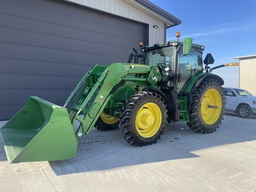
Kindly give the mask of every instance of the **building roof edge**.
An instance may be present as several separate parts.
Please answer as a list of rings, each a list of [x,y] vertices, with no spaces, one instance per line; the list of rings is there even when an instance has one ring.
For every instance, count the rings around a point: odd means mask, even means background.
[[[256,57],[256,53],[255,55],[251,55],[243,56],[234,57],[234,59],[243,59],[247,58]]]
[[[174,23],[174,26],[177,25],[181,24],[181,20],[164,10],[148,0],[134,0],[136,1],[147,8],[158,14]]]

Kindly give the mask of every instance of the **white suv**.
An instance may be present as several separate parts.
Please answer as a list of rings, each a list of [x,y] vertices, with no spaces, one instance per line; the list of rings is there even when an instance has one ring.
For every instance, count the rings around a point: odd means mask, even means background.
[[[239,116],[243,118],[247,118],[253,115],[256,115],[256,97],[247,91],[243,89],[233,88],[223,88],[224,93],[226,98],[226,103],[225,108],[226,112],[230,112],[238,114]]]

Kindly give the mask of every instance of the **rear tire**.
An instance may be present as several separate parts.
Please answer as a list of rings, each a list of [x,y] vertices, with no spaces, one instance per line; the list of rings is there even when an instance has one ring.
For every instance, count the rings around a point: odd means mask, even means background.
[[[144,146],[156,143],[163,133],[167,120],[167,112],[166,105],[160,95],[155,93],[151,92],[142,91],[137,94],[133,95],[127,102],[122,110],[121,117],[119,122],[119,126],[124,137],[126,141],[130,144],[137,146]]]
[[[221,86],[220,82],[215,79],[210,78],[208,79],[204,79],[193,93],[191,106],[189,117],[190,117],[190,122],[188,122],[189,127],[196,132],[207,133],[211,133],[215,131],[219,126],[220,125],[223,118],[225,105],[225,99],[223,90]]]
[[[239,117],[244,118],[249,118],[251,115],[251,108],[247,105],[240,105],[237,110],[237,114],[238,112]]]
[[[115,130],[119,128],[118,123],[119,119],[116,118],[112,116],[107,114],[103,111],[97,121],[95,125],[95,128],[101,131],[104,131]]]

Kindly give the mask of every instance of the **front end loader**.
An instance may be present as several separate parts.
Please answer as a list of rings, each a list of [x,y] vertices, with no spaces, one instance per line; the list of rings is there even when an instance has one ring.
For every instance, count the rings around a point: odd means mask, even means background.
[[[59,106],[37,97],[31,96],[24,107],[11,118],[0,130],[4,142],[4,146],[7,158],[10,163],[37,161],[52,161],[69,159],[75,157],[78,143],[77,141],[89,133],[93,127],[102,131],[112,130],[119,128],[125,139],[128,143],[137,146],[143,146],[155,143],[160,139],[167,123],[184,120],[193,131],[204,133],[211,133],[218,128],[223,118],[225,101],[222,86],[224,82],[222,78],[211,73],[209,65],[215,61],[210,54],[206,55],[203,66],[202,54],[205,46],[193,44],[191,38],[185,38],[183,42],[179,41],[171,41],[166,44],[141,47],[142,52],[140,55],[136,49],[131,53],[127,63],[114,63],[108,66],[96,65],[86,73],[67,99],[63,107]],[[222,65],[225,66],[234,66],[238,64],[236,63]],[[70,102],[73,103],[69,109],[67,107]]]

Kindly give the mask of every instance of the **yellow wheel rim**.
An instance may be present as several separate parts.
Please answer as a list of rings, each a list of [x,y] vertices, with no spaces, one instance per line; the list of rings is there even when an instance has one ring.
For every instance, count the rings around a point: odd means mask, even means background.
[[[118,122],[118,118],[116,118],[112,116],[107,114],[103,111],[100,116],[103,122],[105,122],[107,124],[114,124]]]
[[[201,115],[203,119],[203,120],[206,124],[211,125],[215,123],[219,118],[222,110],[222,100],[221,96],[217,90],[215,89],[209,89],[203,96],[201,106]]]
[[[154,103],[150,102],[143,105],[139,110],[136,116],[136,118],[135,123],[137,132],[143,137],[145,138],[149,138],[153,136],[157,133],[160,128],[162,121],[162,114],[160,108]]]

